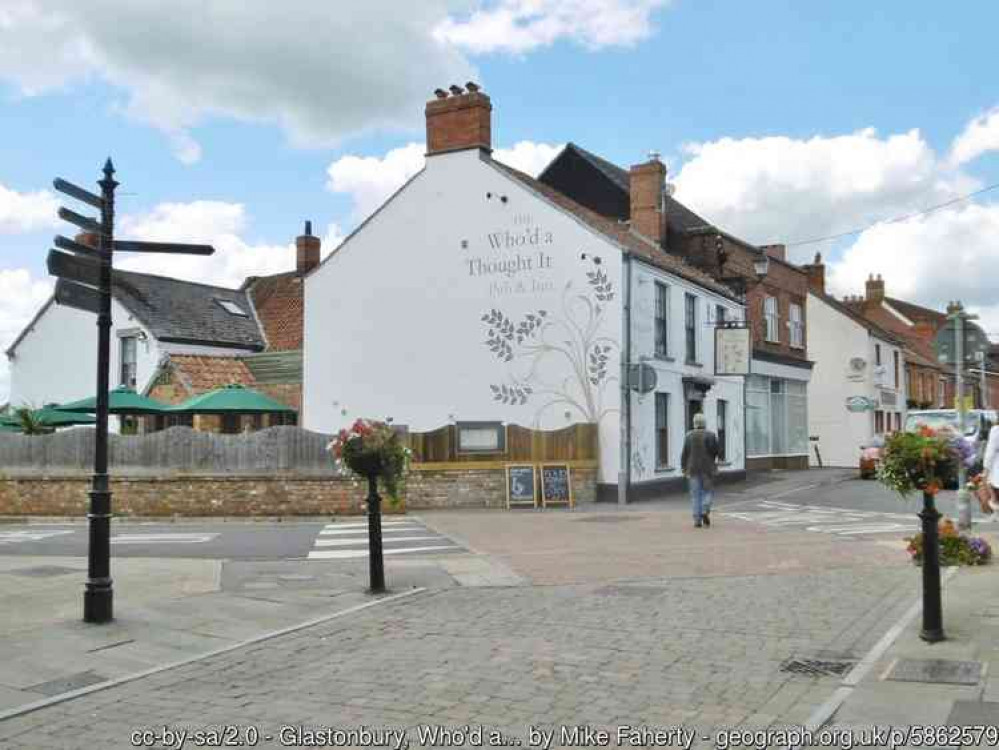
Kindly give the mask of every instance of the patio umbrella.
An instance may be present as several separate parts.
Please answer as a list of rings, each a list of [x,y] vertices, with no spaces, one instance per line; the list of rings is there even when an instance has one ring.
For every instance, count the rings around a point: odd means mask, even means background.
[[[218,414],[283,413],[295,413],[295,410],[280,403],[256,391],[237,384],[232,384],[191,398],[182,404],[167,408],[168,412],[179,413]]]
[[[137,393],[128,387],[121,386],[109,391],[109,413],[123,415],[152,414],[159,414],[168,411],[167,405]],[[56,408],[61,412],[84,413],[91,413],[96,412],[96,395],[81,400],[62,405]]]
[[[60,411],[55,404],[49,404],[32,412],[34,418],[45,427],[62,427],[76,425],[89,425],[95,423],[95,418],[86,415]],[[7,427],[12,427],[17,431],[21,431],[21,424],[16,412],[0,416],[0,428]]]

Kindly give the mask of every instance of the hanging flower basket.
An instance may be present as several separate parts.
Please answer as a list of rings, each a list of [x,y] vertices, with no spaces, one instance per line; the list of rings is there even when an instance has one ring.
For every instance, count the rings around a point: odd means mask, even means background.
[[[394,502],[398,501],[398,485],[408,468],[412,453],[403,443],[398,433],[386,422],[362,419],[357,419],[349,429],[342,429],[328,446],[337,467],[345,467],[354,473],[369,478],[381,479],[386,492]]]
[[[897,432],[886,439],[876,477],[883,485],[905,497],[916,490],[933,496],[948,484],[952,484],[962,462],[967,468],[974,464],[974,449],[959,435],[950,431],[936,431],[927,427],[921,427],[916,433]]]

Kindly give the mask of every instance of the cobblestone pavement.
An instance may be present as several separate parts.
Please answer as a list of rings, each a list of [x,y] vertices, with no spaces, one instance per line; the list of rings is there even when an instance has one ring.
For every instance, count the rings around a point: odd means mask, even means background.
[[[837,677],[812,677],[780,670],[788,658],[859,659],[916,597],[918,581],[909,568],[877,566],[771,575],[654,579],[628,583],[444,589],[385,604],[285,636],[0,722],[0,746],[7,748],[129,748],[134,730],[230,725],[255,726],[261,733],[260,747],[308,746],[309,736],[284,735],[283,745],[280,727],[406,729],[412,746],[447,746],[445,741],[420,743],[416,728],[423,724],[480,725],[503,732],[527,745],[530,725],[546,728],[587,724],[595,727],[683,725],[697,731],[694,747],[712,746],[701,737],[722,727],[760,727],[786,722],[801,723],[837,686]],[[371,744],[348,736],[347,746]],[[473,740],[450,745],[476,746]]]

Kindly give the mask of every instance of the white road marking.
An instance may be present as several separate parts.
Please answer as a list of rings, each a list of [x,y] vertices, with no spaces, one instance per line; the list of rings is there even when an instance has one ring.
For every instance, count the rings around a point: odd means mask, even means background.
[[[309,553],[308,559],[342,559],[368,557],[368,549],[362,550],[315,550]],[[390,549],[383,549],[383,554],[387,555],[457,549],[461,549],[457,544],[448,545]]]
[[[348,540],[342,539],[319,539],[315,541],[315,547],[321,547],[344,546],[356,545],[360,542],[367,542],[367,538],[363,539],[352,539]],[[400,542],[417,541],[425,540],[428,541],[433,541],[439,538],[436,534],[426,534],[419,536],[393,537],[382,541]]]
[[[914,514],[905,514],[811,505],[802,505],[766,500],[758,503],[759,511],[726,512],[721,509],[717,515],[737,519],[773,528],[803,527],[806,532],[832,534],[842,536],[918,531],[918,523]]]
[[[178,533],[176,534],[150,534],[146,535],[140,534],[120,535],[111,537],[110,542],[114,544],[167,544],[174,543],[181,544],[204,543],[214,539],[220,534],[214,533]]]
[[[338,530],[340,529],[324,529],[319,532],[320,536],[348,536],[367,535],[369,529],[365,528]],[[382,534],[405,533],[409,533],[419,530],[423,530],[424,526],[415,525],[404,527],[396,527],[382,528]]]
[[[58,536],[74,533],[74,530],[25,531],[20,531],[0,532],[0,544],[31,542],[38,541]]]
[[[324,529],[343,529],[368,528],[367,520],[363,522],[336,523],[324,525]],[[415,522],[407,520],[382,520],[382,528],[390,526],[415,525]]]

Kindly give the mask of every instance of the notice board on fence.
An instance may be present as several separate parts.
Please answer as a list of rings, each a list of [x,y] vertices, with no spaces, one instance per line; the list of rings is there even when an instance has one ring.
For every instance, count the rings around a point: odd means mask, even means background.
[[[507,478],[507,507],[536,507],[538,495],[535,467],[533,464],[512,464],[506,466]]]
[[[543,508],[552,505],[565,505],[571,508],[574,504],[569,466],[565,464],[542,464],[540,469],[541,479],[541,495]]]

